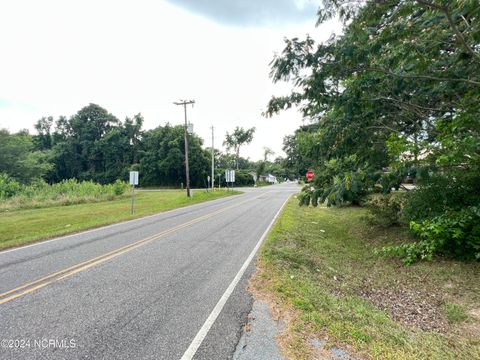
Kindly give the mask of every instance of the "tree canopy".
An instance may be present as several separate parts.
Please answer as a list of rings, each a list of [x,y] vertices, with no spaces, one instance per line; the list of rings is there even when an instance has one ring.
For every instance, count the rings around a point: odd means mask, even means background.
[[[255,132],[255,127],[247,129],[240,127],[236,127],[232,133],[233,134],[226,133],[225,140],[223,144],[227,147],[227,150],[233,149],[236,157],[235,166],[239,170],[240,149],[242,145],[249,144],[253,140],[253,136]]]
[[[288,161],[296,163],[297,168],[316,170],[315,187],[307,192],[305,198],[314,202],[326,200],[329,205],[345,203],[360,203],[365,196],[375,191],[390,192],[392,188],[398,188],[407,175],[421,188],[410,195],[411,203],[426,188],[432,189],[431,194],[442,192],[469,194],[460,202],[458,196],[445,196],[446,202],[439,204],[439,212],[423,212],[422,217],[409,212],[410,220],[423,221],[454,212],[458,215],[469,206],[480,204],[480,146],[480,2],[473,0],[405,0],[366,1],[324,0],[318,12],[318,23],[338,16],[344,23],[343,34],[331,37],[326,43],[317,44],[311,37],[286,39],[284,51],[273,59],[271,75],[274,82],[289,81],[293,86],[292,92],[286,96],[272,97],[265,112],[269,116],[296,105],[311,123],[310,128],[299,129],[293,137],[286,138],[285,143]],[[433,197],[426,203],[437,202]],[[469,214],[477,213],[473,208]]]

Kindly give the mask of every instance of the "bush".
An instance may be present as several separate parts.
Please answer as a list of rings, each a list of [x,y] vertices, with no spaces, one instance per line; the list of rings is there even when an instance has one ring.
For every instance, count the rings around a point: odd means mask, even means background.
[[[431,220],[425,220],[421,223],[417,222],[411,222],[410,227],[413,232],[420,237],[419,241],[414,243],[404,244],[398,246],[384,247],[381,252],[386,255],[392,255],[397,256],[403,259],[404,263],[411,264],[420,259],[431,260],[434,255],[442,255],[464,260],[480,260],[480,206],[472,206],[458,211],[450,212],[439,216]]]
[[[331,183],[314,182],[317,189],[310,185],[308,185],[302,189],[301,200],[300,205],[308,206],[311,203],[315,208],[320,203],[324,203],[326,200],[327,206],[349,204],[359,205],[367,194],[365,183],[365,174],[361,171],[357,171],[353,172],[347,172],[342,175],[344,176],[334,176]]]
[[[254,179],[252,175],[245,171],[240,170],[236,170],[235,173],[235,177],[236,183],[235,181],[235,186],[253,186],[254,184]]]
[[[129,188],[129,184],[125,182],[121,181],[117,179],[113,185],[112,184],[113,188],[114,195],[118,196],[124,194],[127,189]]]
[[[368,221],[373,224],[378,226],[387,227],[401,224],[402,212],[405,200],[405,193],[396,192],[384,195],[379,194],[371,195],[365,204],[369,212]]]
[[[480,203],[480,188],[479,190],[480,179],[476,176],[448,176],[437,174],[420,183],[418,187],[407,194],[402,216],[406,224],[411,221],[420,222],[427,219],[432,219],[451,211],[458,211],[469,206],[473,206]]]
[[[0,200],[3,200],[14,196],[19,193],[22,189],[22,187],[20,183],[19,183],[15,180],[11,178],[6,174],[2,173],[0,173]]]
[[[246,171],[242,170],[235,170],[235,180],[234,187],[249,186],[253,186],[254,184],[254,179],[252,175]],[[222,173],[221,180],[221,186],[227,186],[225,179],[224,173]],[[217,176],[216,181],[218,181],[218,177]],[[215,184],[218,185],[218,183]]]

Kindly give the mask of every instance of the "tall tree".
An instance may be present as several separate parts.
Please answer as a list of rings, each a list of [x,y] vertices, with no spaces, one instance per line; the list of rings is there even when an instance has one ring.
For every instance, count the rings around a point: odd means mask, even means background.
[[[140,160],[141,184],[151,186],[157,185],[166,186],[178,186],[185,180],[184,130],[183,126],[172,126],[168,124],[145,132],[142,139],[142,155]],[[202,148],[202,141],[197,135],[191,134],[189,140],[189,150],[190,180],[193,187],[205,187],[207,177],[210,167],[210,155],[206,150]]]
[[[52,145],[52,135],[51,133],[54,120],[52,116],[47,117],[43,117],[36,122],[34,126],[37,132],[37,136],[34,136],[34,140],[35,146],[37,150],[46,150],[51,149]]]
[[[53,157],[55,168],[51,181],[57,181],[70,178],[92,180],[102,183],[109,183],[119,179],[126,179],[131,165],[139,161],[143,119],[140,113],[131,118],[126,118],[124,124],[105,109],[95,104],[91,104],[83,108],[70,118],[60,117],[56,122],[56,129],[50,137],[52,145]],[[40,120],[37,129],[39,133],[38,138],[42,139],[46,137],[44,129],[46,122],[51,123],[50,118]]]
[[[267,147],[263,147],[264,153],[264,162],[267,162],[270,156],[273,156],[275,153],[271,148]]]
[[[303,115],[316,123],[318,129],[313,133],[306,133],[296,137],[299,152],[306,158],[312,159],[312,165],[322,170],[322,175],[315,180],[323,195],[331,197],[333,203],[352,198],[352,189],[359,189],[358,195],[372,187],[380,179],[386,191],[399,184],[406,172],[418,175],[442,168],[442,172],[468,169],[471,174],[478,173],[480,148],[478,120],[479,113],[478,99],[480,95],[480,69],[478,39],[480,24],[477,20],[480,7],[479,1],[405,0],[371,1],[324,0],[319,12],[319,23],[337,15],[346,22],[343,35],[332,38],[329,42],[316,45],[312,38],[287,40],[284,52],[273,60],[271,74],[274,81],[291,80],[295,87],[290,95],[273,98],[269,104],[267,114],[272,114],[295,105],[300,105]],[[393,181],[383,182],[382,169],[390,167],[389,178]],[[332,194],[331,189],[336,189],[346,195]]]
[[[244,128],[240,127],[236,127],[232,134],[226,133],[226,137],[223,145],[227,147],[227,150],[233,149],[236,157],[235,166],[237,170],[239,167],[240,149],[243,145],[248,144],[253,140],[253,136],[255,132],[255,127],[250,128],[245,130]]]

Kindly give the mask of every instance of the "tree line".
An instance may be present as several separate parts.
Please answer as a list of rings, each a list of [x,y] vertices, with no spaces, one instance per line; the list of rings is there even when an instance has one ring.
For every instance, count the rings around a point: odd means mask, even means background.
[[[0,172],[21,183],[28,184],[40,179],[52,184],[69,179],[93,181],[102,184],[108,184],[120,180],[128,180],[129,171],[136,170],[140,172],[140,186],[157,186],[178,187],[185,183],[184,127],[180,125],[174,126],[167,124],[147,131],[142,128],[144,120],[141,114],[126,118],[122,121],[97,104],[89,104],[68,118],[64,116],[55,119],[51,117],[43,117],[35,123],[36,134],[31,134],[25,130],[12,134],[4,129],[0,130]],[[259,163],[251,161],[240,156],[240,148],[252,141],[255,128],[245,129],[237,127],[231,134],[227,133],[225,139],[226,149],[234,149],[233,153],[223,153],[215,149],[216,182],[220,173],[221,185],[225,185],[223,175],[224,169],[238,168],[236,179],[237,185],[253,185],[253,178]],[[211,148],[203,148],[203,139],[192,133],[189,137],[189,153],[190,179],[193,187],[207,187],[207,178],[211,173]],[[263,170],[274,172],[276,176],[286,177],[283,167],[273,162],[262,161],[267,167]],[[278,158],[276,162],[281,163],[284,159]]]
[[[480,3],[475,0],[398,0],[376,1],[324,0],[318,12],[318,24],[337,16],[344,24],[343,34],[334,36],[324,43],[318,44],[311,37],[287,39],[283,52],[273,59],[271,75],[274,82],[291,81],[294,85],[291,94],[270,99],[266,113],[270,116],[293,106],[299,106],[304,116],[311,121],[284,140],[289,164],[302,172],[308,169],[317,171],[313,188],[306,188],[301,197],[302,204],[316,204],[324,201],[329,205],[362,204],[375,193],[384,194],[371,204],[377,215],[388,219],[389,224],[407,224],[418,237],[418,242],[388,250],[404,257],[407,262],[437,254],[480,259],[480,83]],[[398,190],[405,181],[413,181],[417,187],[401,197],[391,190]]]

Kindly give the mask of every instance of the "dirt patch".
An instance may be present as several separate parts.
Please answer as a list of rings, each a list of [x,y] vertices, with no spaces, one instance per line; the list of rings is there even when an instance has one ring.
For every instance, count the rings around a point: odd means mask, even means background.
[[[371,287],[367,285],[360,291],[360,295],[371,302],[380,309],[387,311],[394,320],[399,322],[404,325],[425,331],[432,331],[440,333],[446,333],[449,329],[449,324],[443,313],[444,300],[440,295],[419,290],[407,289],[379,289]]]
[[[475,319],[479,321],[480,321],[480,308],[475,308],[477,309],[472,309],[469,311],[469,315],[470,315]]]

